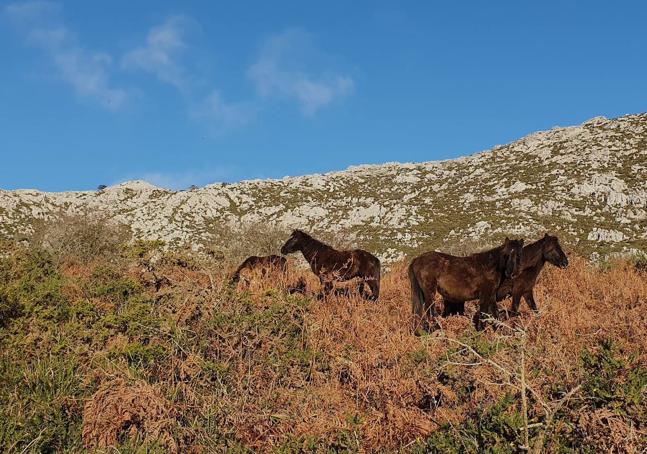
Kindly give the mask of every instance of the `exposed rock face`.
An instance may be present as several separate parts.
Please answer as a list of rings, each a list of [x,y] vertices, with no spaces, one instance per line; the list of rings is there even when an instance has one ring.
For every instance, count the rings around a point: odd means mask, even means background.
[[[102,211],[130,225],[140,237],[163,240],[170,244],[199,244],[218,223],[273,223],[313,230],[337,232],[391,260],[420,249],[444,248],[465,240],[487,243],[497,240],[504,234],[532,236],[546,231],[555,232],[587,254],[647,250],[647,113],[610,120],[598,117],[576,126],[535,133],[507,145],[460,159],[416,164],[387,163],[382,165],[351,167],[345,171],[275,180],[255,180],[226,185],[216,184],[193,190],[176,192],[162,189],[141,181],[124,183],[98,192],[45,193],[31,190],[0,191],[0,235],[28,231],[34,218],[50,219],[59,212],[74,213]]]

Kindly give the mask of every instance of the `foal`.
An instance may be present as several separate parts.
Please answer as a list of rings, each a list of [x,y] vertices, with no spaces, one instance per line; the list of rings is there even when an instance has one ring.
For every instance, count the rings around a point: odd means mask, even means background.
[[[286,254],[301,251],[304,257],[310,265],[312,271],[319,279],[323,287],[323,295],[327,296],[332,290],[334,282],[342,282],[357,278],[361,279],[358,289],[363,298],[375,300],[379,297],[380,285],[380,262],[378,258],[366,251],[359,249],[339,251],[324,243],[315,239],[308,234],[300,230],[294,230],[289,238],[281,249],[281,254]],[[365,282],[370,289],[370,296],[366,293],[364,287]]]
[[[247,269],[251,270],[256,269],[261,269],[261,274],[264,278],[268,272],[275,270],[285,273],[287,269],[287,261],[285,257],[274,255],[270,255],[268,256],[251,256],[243,261],[233,274],[229,285],[233,285],[239,282],[240,278],[240,274],[243,270]]]

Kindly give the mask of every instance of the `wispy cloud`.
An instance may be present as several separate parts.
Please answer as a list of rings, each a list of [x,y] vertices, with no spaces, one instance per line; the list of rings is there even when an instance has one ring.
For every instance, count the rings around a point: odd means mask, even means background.
[[[232,129],[237,129],[246,125],[252,120],[258,111],[258,107],[252,103],[246,102],[241,102],[237,103],[224,101],[219,91],[213,90],[193,111],[194,117],[203,120],[211,133],[219,134]]]
[[[162,23],[151,28],[147,35],[145,44],[134,49],[126,54],[122,59],[122,66],[127,69],[143,71],[156,77],[162,82],[173,86],[178,89],[189,106],[190,115],[204,125],[209,132],[218,135],[226,131],[239,128],[247,124],[254,116],[257,110],[252,102],[232,102],[224,100],[219,90],[213,88],[205,94],[199,89],[183,61],[184,54],[189,46],[185,39],[186,34],[191,27],[196,28],[198,23],[188,16],[172,16]]]
[[[279,98],[292,99],[298,102],[304,115],[312,115],[335,100],[346,96],[352,92],[354,87],[354,82],[351,77],[337,73],[327,69],[316,71],[312,71],[313,63],[321,53],[312,44],[310,35],[305,31],[298,29],[290,29],[280,34],[272,36],[263,43],[257,60],[248,70],[248,76],[254,84],[260,96],[264,98]]]
[[[354,90],[354,80],[349,76],[330,69],[329,56],[317,49],[308,33],[300,29],[291,29],[270,37],[262,43],[256,60],[247,70],[247,78],[252,81],[256,95],[250,95],[246,101],[230,100],[219,91],[220,83],[205,83],[205,74],[197,74],[190,62],[193,48],[187,37],[194,30],[199,28],[198,22],[186,15],[171,16],[150,28],[140,43],[124,53],[115,65],[110,54],[90,49],[82,45],[63,19],[61,7],[57,2],[36,0],[8,4],[0,10],[18,30],[28,44],[42,51],[56,71],[57,76],[68,84],[80,98],[92,100],[110,110],[119,110],[128,100],[130,91],[116,85],[114,76],[137,72],[147,74],[177,89],[187,106],[187,114],[217,134],[247,125],[253,120],[265,100],[280,99],[296,102],[304,115],[311,116],[330,104],[349,95]],[[241,83],[246,79],[240,74]]]
[[[180,62],[181,54],[187,48],[184,37],[189,26],[195,22],[186,16],[174,16],[169,18],[163,23],[152,28],[148,33],[145,44],[130,51],[122,58],[122,64],[126,69],[141,70],[154,75],[163,82],[170,84],[181,90],[185,90],[189,82],[187,72]]]
[[[60,7],[56,3],[39,1],[8,4],[4,9],[5,14],[25,37],[29,44],[44,51],[57,70],[60,77],[73,88],[77,95],[97,101],[104,107],[110,110],[116,110],[123,106],[127,100],[127,92],[123,89],[113,86],[110,80],[110,70],[112,63],[112,59],[108,54],[86,49],[79,45],[73,35],[61,19]]]

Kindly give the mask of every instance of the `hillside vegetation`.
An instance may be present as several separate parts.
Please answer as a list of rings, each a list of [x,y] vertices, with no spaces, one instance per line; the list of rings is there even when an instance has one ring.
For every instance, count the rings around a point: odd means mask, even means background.
[[[384,278],[379,302],[367,302],[354,295],[317,300],[318,285],[314,278],[293,263],[287,276],[247,276],[235,290],[227,287],[228,274],[235,266],[218,254],[200,255],[187,250],[167,250],[157,241],[129,241],[128,232],[104,221],[75,220],[62,229],[52,225],[34,235],[30,243],[3,242],[0,250],[0,452],[75,452],[86,449],[101,452],[436,452],[440,453],[515,452],[644,452],[647,442],[647,278],[643,264],[618,261],[592,266],[571,252],[569,269],[560,270],[547,266],[535,291],[541,314],[535,317],[525,307],[521,317],[508,319],[497,330],[475,331],[471,325],[472,304],[466,316],[443,319],[441,329],[425,336],[412,336],[406,262],[393,263]],[[284,290],[302,276],[308,285],[305,295],[290,295]],[[241,238],[231,236],[229,243],[244,244]]]
[[[468,157],[446,161],[411,164],[390,164],[354,167],[342,172],[272,180],[245,181],[234,184],[217,184],[185,191],[170,191],[139,181],[123,183],[100,191],[51,193],[29,190],[0,192],[0,236],[17,238],[30,233],[36,220],[50,220],[59,216],[100,212],[132,227],[138,239],[164,241],[167,246],[190,246],[196,249],[207,248],[224,228],[244,226],[261,222],[283,228],[302,228],[312,231],[340,234],[354,243],[376,253],[383,260],[395,262],[416,251],[438,248],[446,249],[448,244],[473,241],[492,243],[505,233],[536,237],[545,231],[555,232],[584,256],[647,252],[647,113],[611,119],[595,118],[579,126],[557,128],[529,135],[517,141]]]

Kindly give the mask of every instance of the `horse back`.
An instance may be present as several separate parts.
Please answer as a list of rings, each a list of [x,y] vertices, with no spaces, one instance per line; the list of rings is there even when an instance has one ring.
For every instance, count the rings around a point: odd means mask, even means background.
[[[251,269],[259,267],[272,267],[283,268],[287,265],[287,261],[284,257],[276,255],[270,255],[268,256],[251,256],[244,260],[239,269],[247,268]]]
[[[427,272],[437,279],[444,275],[452,275],[462,279],[474,280],[483,274],[485,267],[473,256],[462,257],[434,251],[430,251],[414,259],[417,268],[425,268]]]
[[[497,278],[496,271],[482,263],[475,256],[460,257],[434,251],[425,253],[412,261],[412,268],[421,284],[430,288],[436,288],[441,295],[447,298],[459,300],[466,300],[478,298],[483,288]]]
[[[287,260],[285,257],[277,255],[270,255],[266,257],[266,258],[269,265],[280,268],[285,268],[287,264]]]

